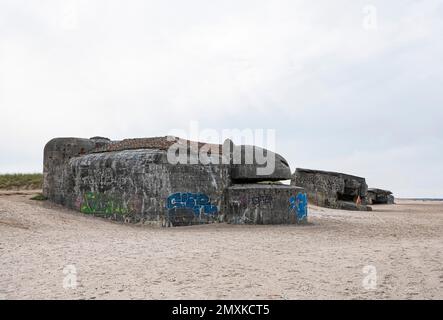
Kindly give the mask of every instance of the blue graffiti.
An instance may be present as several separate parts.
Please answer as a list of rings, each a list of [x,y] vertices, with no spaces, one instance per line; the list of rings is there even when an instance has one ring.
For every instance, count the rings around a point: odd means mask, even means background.
[[[295,196],[291,196],[289,200],[290,205],[289,207],[290,211],[295,213],[297,217],[297,220],[300,221],[306,220],[307,216],[308,202],[306,193],[299,193]]]
[[[216,214],[218,211],[218,207],[210,203],[210,198],[206,194],[200,193],[182,193],[178,192],[180,193],[175,193],[170,195],[167,199],[166,208],[168,209],[181,208],[185,208],[193,210],[195,215],[199,215],[201,213],[208,214]]]

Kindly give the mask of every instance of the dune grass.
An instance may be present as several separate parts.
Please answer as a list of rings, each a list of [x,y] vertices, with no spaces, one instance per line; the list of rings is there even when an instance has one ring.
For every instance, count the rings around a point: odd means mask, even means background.
[[[42,187],[43,175],[40,173],[34,173],[30,174],[0,174],[0,190],[22,190],[41,189]]]

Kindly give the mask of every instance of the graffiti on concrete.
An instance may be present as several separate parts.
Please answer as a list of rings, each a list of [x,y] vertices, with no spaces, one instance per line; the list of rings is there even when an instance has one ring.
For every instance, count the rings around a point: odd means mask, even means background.
[[[166,208],[171,210],[172,209],[189,209],[193,211],[196,216],[202,213],[209,215],[216,214],[218,211],[218,207],[215,205],[210,203],[210,198],[206,194],[200,193],[183,193],[179,192],[170,195],[167,199]]]
[[[252,203],[253,205],[270,204],[272,201],[272,196],[270,195],[258,195],[260,196],[256,196],[252,197]]]
[[[236,202],[242,207],[246,207],[250,204],[254,205],[255,206],[259,206],[265,204],[271,204],[273,200],[272,195],[262,195],[254,196],[250,197],[250,198],[244,195],[241,195]]]
[[[306,193],[302,193],[300,192],[295,196],[291,196],[289,200],[290,205],[289,206],[289,210],[296,215],[298,221],[301,221],[306,220],[307,216],[308,202]]]
[[[80,211],[84,213],[91,214],[120,214],[122,215],[130,213],[129,208],[124,203],[121,199],[108,195],[102,193],[88,192],[83,195],[82,202],[80,206]]]

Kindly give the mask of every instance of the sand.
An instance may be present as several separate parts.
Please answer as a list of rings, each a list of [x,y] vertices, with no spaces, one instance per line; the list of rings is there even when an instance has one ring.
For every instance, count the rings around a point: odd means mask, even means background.
[[[398,204],[374,206],[374,212],[353,212],[309,207],[309,226],[248,226],[219,224],[171,228],[162,228],[122,224],[88,216],[49,203],[30,200],[30,194],[4,193],[0,194],[0,299],[303,299],[443,299],[443,202],[398,200]],[[367,269],[371,272],[372,283],[368,281]]]

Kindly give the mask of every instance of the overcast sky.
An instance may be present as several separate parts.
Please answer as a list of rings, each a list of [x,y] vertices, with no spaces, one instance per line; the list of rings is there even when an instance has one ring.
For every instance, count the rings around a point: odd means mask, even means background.
[[[66,136],[90,137],[98,135],[116,139],[167,135],[172,129],[189,128],[190,121],[197,121],[202,129],[276,129],[276,150],[288,160],[293,171],[296,167],[341,171],[366,177],[369,186],[390,189],[400,197],[443,197],[443,0],[339,1],[263,1],[251,0],[193,1],[40,1],[0,0],[0,172],[38,172],[42,170],[42,155],[44,144],[53,137]]]

